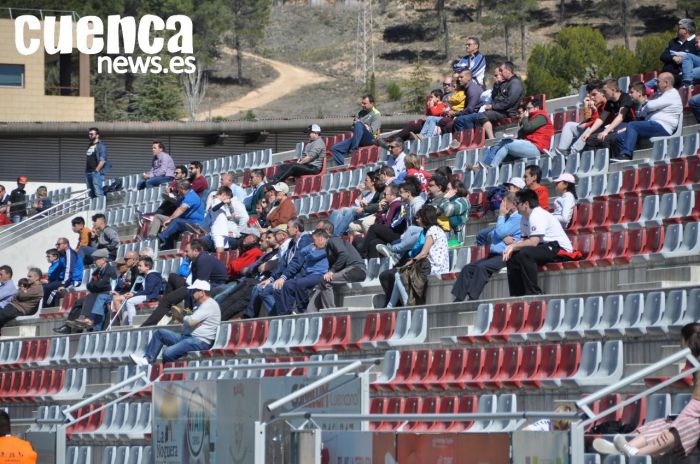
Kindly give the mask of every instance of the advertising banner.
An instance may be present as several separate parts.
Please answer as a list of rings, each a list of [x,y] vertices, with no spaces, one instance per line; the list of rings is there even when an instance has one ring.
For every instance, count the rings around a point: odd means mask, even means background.
[[[478,433],[450,434],[423,434],[399,433],[397,437],[397,464],[505,464],[510,462],[510,438],[508,433],[494,433],[482,434]],[[383,461],[382,464],[389,464],[389,461]]]

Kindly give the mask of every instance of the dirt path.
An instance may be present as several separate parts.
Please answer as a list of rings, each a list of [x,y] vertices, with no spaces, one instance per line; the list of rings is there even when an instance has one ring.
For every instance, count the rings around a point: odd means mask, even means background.
[[[330,80],[329,78],[301,68],[277,61],[261,57],[247,52],[243,52],[244,57],[261,61],[273,67],[279,75],[275,80],[235,100],[230,101],[208,111],[199,114],[196,120],[202,120],[219,117],[229,118],[239,113],[263,106],[298,90],[306,86]],[[223,50],[226,54],[235,54],[234,50],[228,48]]]

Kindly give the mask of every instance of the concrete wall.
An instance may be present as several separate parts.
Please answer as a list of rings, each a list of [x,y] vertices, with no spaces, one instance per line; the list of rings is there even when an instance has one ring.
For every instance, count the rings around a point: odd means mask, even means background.
[[[37,53],[27,56],[20,55],[15,47],[14,22],[8,19],[0,19],[0,64],[23,64],[25,68],[24,87],[0,87],[0,121],[94,121],[94,98],[90,97],[58,96],[45,96],[44,68],[45,60],[43,44]]]

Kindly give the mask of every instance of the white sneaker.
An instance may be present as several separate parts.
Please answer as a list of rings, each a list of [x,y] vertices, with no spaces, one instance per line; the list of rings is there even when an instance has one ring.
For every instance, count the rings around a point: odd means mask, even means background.
[[[607,440],[600,438],[596,438],[592,444],[593,449],[600,454],[617,455],[621,454],[619,450],[617,449],[615,444]]]
[[[377,244],[376,247],[377,252],[389,258],[391,266],[393,268],[400,259],[397,254],[390,250],[387,245],[383,244]]]
[[[630,448],[626,439],[625,436],[618,434],[613,438],[614,445],[619,452],[619,453],[629,457],[637,453],[630,453]]]
[[[130,354],[130,357],[133,362],[138,366],[146,366],[150,364],[146,357],[135,355],[137,354]]]

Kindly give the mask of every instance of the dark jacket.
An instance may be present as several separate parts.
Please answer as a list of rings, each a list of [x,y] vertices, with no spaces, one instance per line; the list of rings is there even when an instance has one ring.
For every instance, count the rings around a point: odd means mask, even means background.
[[[228,271],[224,263],[222,262],[214,256],[206,252],[201,252],[199,256],[192,262],[191,272],[192,276],[192,281],[199,280],[204,280],[212,284],[222,284],[227,282],[228,278]]]
[[[266,263],[276,258],[278,253],[278,248],[264,254],[260,257],[251,265],[246,268],[245,277],[255,277],[259,280],[263,280],[267,278],[271,275],[274,270],[262,272],[261,273],[259,269],[261,265]]]
[[[491,109],[505,114],[509,117],[517,117],[517,106],[523,97],[524,95],[524,88],[520,79],[516,74],[510,79],[500,84],[492,97]]]
[[[676,88],[680,85],[681,65],[674,62],[672,53],[670,51],[691,53],[696,55],[700,54],[700,49],[697,48],[695,37],[682,43],[680,43],[677,36],[670,40],[667,47],[660,57],[660,59],[664,64],[662,68],[662,72],[670,72],[675,76]]]
[[[331,237],[328,241],[326,248],[326,252],[329,264],[329,271],[335,273],[336,273],[346,268],[354,267],[358,267],[362,269],[366,272],[366,267],[365,262],[361,257],[356,248],[347,242],[337,237]]]
[[[144,283],[139,285],[140,289],[133,296],[139,296],[143,295],[147,296],[147,301],[154,301],[158,300],[163,289],[163,281],[161,275],[156,271],[151,271],[146,274]]]
[[[110,262],[102,269],[98,268],[93,271],[91,280],[87,285],[87,290],[93,293],[105,293],[111,291],[111,279],[118,279],[118,271]]]
[[[464,109],[456,113],[456,116],[470,114],[475,113],[478,109],[480,98],[483,92],[483,88],[472,78],[469,83],[465,89],[466,101]]]

